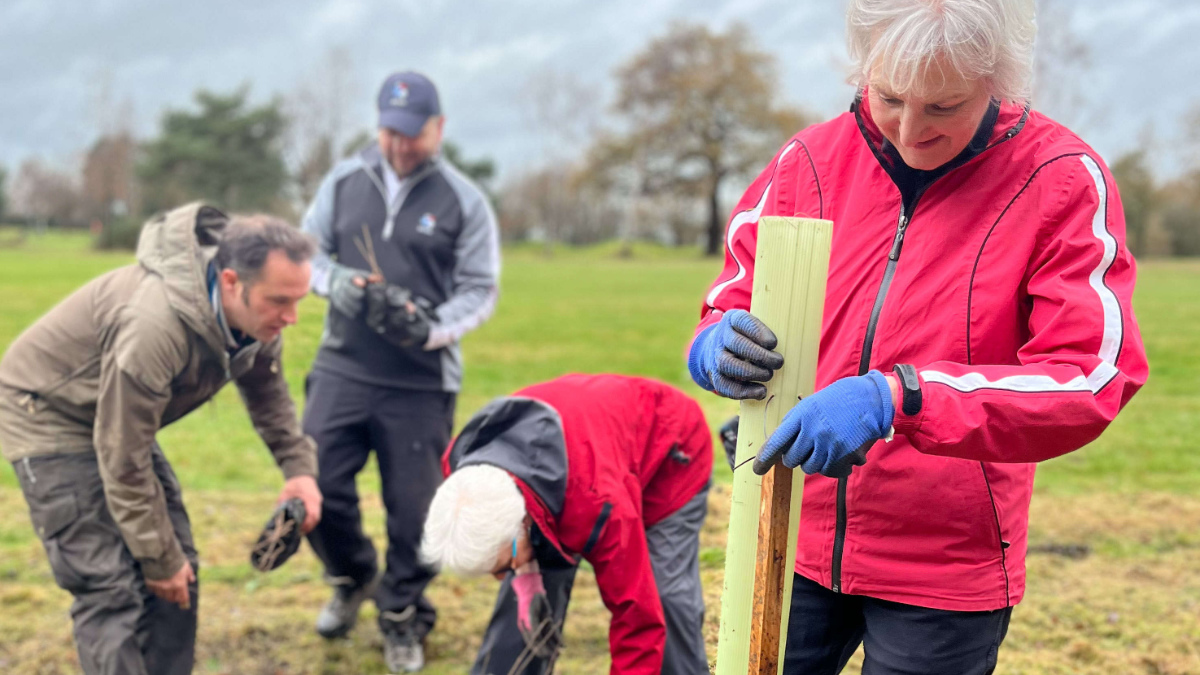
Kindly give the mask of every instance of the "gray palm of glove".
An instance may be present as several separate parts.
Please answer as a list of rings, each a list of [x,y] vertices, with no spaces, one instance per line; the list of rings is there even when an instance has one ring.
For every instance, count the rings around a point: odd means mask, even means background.
[[[365,308],[366,291],[365,284],[367,273],[359,270],[335,263],[331,268],[328,298],[330,305],[338,312],[352,319],[357,319],[362,315]],[[362,285],[356,284],[355,280],[362,280]]]

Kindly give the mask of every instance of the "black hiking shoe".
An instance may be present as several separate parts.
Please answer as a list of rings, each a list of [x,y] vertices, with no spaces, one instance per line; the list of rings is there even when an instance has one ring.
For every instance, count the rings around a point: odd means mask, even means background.
[[[425,664],[422,638],[416,632],[416,606],[412,605],[400,612],[381,612],[379,623],[384,640],[384,659],[390,674],[413,673],[422,670]]]
[[[329,583],[335,588],[332,598],[321,610],[317,618],[316,627],[318,634],[327,639],[343,638],[350,632],[356,623],[361,605],[367,599],[372,596],[377,585],[377,579],[361,586],[346,577],[329,578]]]

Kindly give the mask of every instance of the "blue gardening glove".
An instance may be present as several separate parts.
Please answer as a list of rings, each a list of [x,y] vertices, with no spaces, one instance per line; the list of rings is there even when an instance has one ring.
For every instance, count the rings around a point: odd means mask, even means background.
[[[768,381],[783,364],[783,357],[773,350],[778,342],[776,336],[763,322],[744,310],[731,310],[723,315],[719,323],[704,330],[695,340],[689,355],[688,367],[693,380],[705,389],[733,399],[763,399],[766,395],[766,386],[758,383]]]
[[[866,452],[874,442],[884,437],[892,425],[894,412],[889,385],[883,374],[872,369],[865,375],[840,379],[796,404],[767,441],[753,466],[755,473],[762,475],[782,456],[783,465],[793,468],[799,466],[808,474],[819,473],[831,477],[848,477],[854,465],[864,465]]]
[[[357,319],[364,312],[366,295],[365,282],[369,273],[337,263],[333,263],[330,270],[330,275],[328,299],[330,304],[335,310],[352,319]],[[362,287],[354,282],[358,279],[362,280]]]

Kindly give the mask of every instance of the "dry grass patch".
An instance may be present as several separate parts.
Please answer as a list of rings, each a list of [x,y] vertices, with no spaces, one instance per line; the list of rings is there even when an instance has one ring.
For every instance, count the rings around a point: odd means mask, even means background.
[[[1134,673],[1182,675],[1200,671],[1200,498],[1157,494],[1131,495],[1100,494],[1084,496],[1040,496],[1034,499],[1031,545],[1041,552],[1030,555],[1028,597],[1015,611],[1009,637],[1001,651],[1000,672],[1087,675]],[[369,605],[350,639],[326,642],[311,629],[317,608],[328,598],[316,559],[306,549],[273,574],[261,575],[248,565],[248,550],[272,503],[271,494],[191,491],[186,497],[202,553],[201,619],[197,674],[281,675],[385,672],[381,658],[382,642]],[[78,672],[67,613],[70,598],[54,586],[42,552],[26,521],[13,517],[0,530],[0,604],[7,609],[0,617],[0,672],[54,675]],[[494,601],[495,581],[442,576],[430,590],[442,614],[428,644],[429,674],[464,673],[476,653]],[[607,618],[589,569],[579,574],[565,630],[567,647],[560,662],[559,673],[597,674],[608,673]],[[709,517],[701,536],[701,569],[709,611],[705,629],[711,657],[715,654],[730,487],[719,484],[713,488]],[[379,544],[383,539],[381,507],[377,496],[366,499],[367,529]],[[19,514],[26,508],[16,491],[0,492],[0,513]],[[846,672],[856,672],[861,653]]]

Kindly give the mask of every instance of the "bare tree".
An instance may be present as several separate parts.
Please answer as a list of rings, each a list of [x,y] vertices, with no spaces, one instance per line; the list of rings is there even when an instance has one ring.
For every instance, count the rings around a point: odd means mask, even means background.
[[[1200,175],[1200,101],[1194,103],[1184,115],[1182,121],[1182,134],[1177,149],[1181,163],[1185,172]]]
[[[326,51],[322,60],[297,89],[295,95],[286,102],[286,113],[290,120],[288,144],[288,160],[293,169],[297,198],[302,208],[311,201],[322,179],[339,157],[337,149],[343,147],[350,138],[349,112],[350,106],[360,103],[358,82],[353,74],[353,64],[347,47],[332,47]]]
[[[1182,136],[1179,140],[1178,149],[1182,156],[1184,170],[1181,175],[1163,185],[1159,192],[1162,228],[1169,243],[1168,248],[1171,255],[1188,256],[1200,255],[1200,103],[1196,103],[1184,116],[1182,122]]]
[[[531,240],[545,242],[548,250],[553,243],[588,244],[611,238],[617,233],[618,223],[621,219],[620,206],[607,199],[607,195],[597,192],[589,185],[579,180],[580,174],[577,166],[569,162],[546,165],[523,173],[506,181],[499,215],[501,234],[509,241]]]
[[[79,188],[71,172],[49,168],[37,159],[29,159],[22,163],[14,180],[12,188],[13,211],[38,221],[39,225],[77,226],[82,224],[82,200]]]
[[[8,214],[9,201],[8,194],[8,172],[6,167],[0,165],[0,224]]]
[[[727,179],[746,176],[763,165],[788,136],[806,125],[812,119],[800,110],[779,102],[775,57],[753,47],[754,42],[746,28],[737,24],[720,34],[699,25],[677,24],[619,69],[617,74],[619,94],[615,108],[627,131],[600,139],[590,150],[590,174],[605,184],[619,185],[635,198],[652,197],[666,193],[701,198],[706,202],[706,254],[718,254],[725,217],[720,204],[722,188]]]
[[[1065,0],[1039,0],[1037,4],[1038,33],[1035,53],[1033,102],[1037,109],[1071,127],[1100,123],[1102,115],[1100,110],[1091,107],[1086,95],[1085,81],[1091,68],[1091,49],[1079,36],[1074,26],[1075,11],[1083,5]]]
[[[572,190],[566,175],[576,173],[569,158],[575,156],[597,127],[600,107],[596,93],[596,87],[586,86],[572,73],[547,67],[536,71],[528,77],[520,90],[518,105],[540,143],[539,166],[518,176],[510,183],[523,189],[536,187],[539,193],[524,194],[517,199],[521,207],[506,210],[510,225],[533,233],[544,241],[546,255],[551,254],[554,242],[577,241],[590,238],[583,232],[589,229],[588,223],[574,222],[568,219],[581,216],[580,209],[566,209]],[[534,223],[519,226],[511,222],[517,213],[535,219]],[[557,211],[556,221],[546,220],[550,211]],[[537,208],[529,210],[531,204],[539,204]]]
[[[521,89],[520,106],[541,142],[542,162],[548,164],[564,161],[566,157],[575,155],[594,134],[598,126],[601,108],[596,87],[586,85],[573,73],[544,67],[530,75]]]
[[[136,175],[137,145],[130,133],[122,132],[103,136],[94,143],[84,158],[81,185],[84,214],[87,218],[107,222],[110,217],[140,212],[140,195]]]

